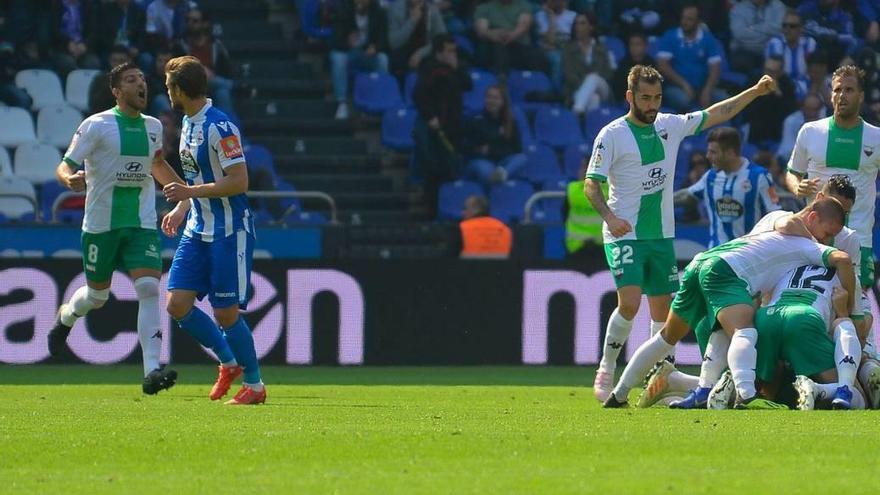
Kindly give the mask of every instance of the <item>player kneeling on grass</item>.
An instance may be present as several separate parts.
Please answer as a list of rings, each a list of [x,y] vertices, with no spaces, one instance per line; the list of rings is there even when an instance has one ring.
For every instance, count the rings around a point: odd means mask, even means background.
[[[143,393],[155,394],[174,385],[178,374],[173,370],[160,367],[161,334],[159,298],[159,281],[162,267],[155,201],[154,178],[164,185],[181,180],[162,157],[162,125],[157,119],[140,114],[147,106],[147,88],[143,73],[135,64],[127,63],[114,67],[110,74],[110,86],[117,103],[114,108],[88,117],[80,124],[63,159],[56,171],[58,180],[69,189],[78,192],[86,190],[85,214],[82,227],[83,262],[87,285],[79,288],[68,302],[61,306],[57,320],[48,337],[49,352],[54,357],[69,355],[66,339],[77,319],[85,316],[91,310],[101,308],[109,299],[112,276],[116,268],[127,270],[133,280],[138,302],[137,330],[143,354],[144,372]]]
[[[167,310],[174,319],[203,346],[211,349],[220,361],[219,375],[209,395],[211,401],[224,397],[234,380],[243,373],[243,387],[227,404],[256,404],[265,402],[266,396],[251,331],[238,310],[246,308],[254,244],[254,226],[247,199],[248,177],[239,131],[224,113],[214,107],[206,96],[208,88],[206,70],[195,57],[185,56],[170,60],[166,66],[166,84],[172,106],[184,113],[180,144],[180,156],[186,184],[170,184],[163,189],[166,199],[179,202],[163,219],[162,230],[169,236],[175,236],[184,219],[188,217],[185,229],[175,254],[169,276]],[[219,326],[206,314],[194,306],[196,298],[202,299],[207,294]]]
[[[747,409],[780,407],[759,397],[755,388],[755,370],[757,331],[754,326],[754,309],[752,302],[755,295],[772,289],[785,272],[805,264],[836,267],[846,290],[853,291],[855,286],[855,276],[849,256],[844,252],[819,244],[817,240],[829,240],[841,230],[845,215],[843,207],[835,199],[825,198],[813,202],[808,209],[777,223],[775,231],[747,236],[721,245],[698,255],[686,268],[680,289],[676,295],[669,315],[662,331],[647,341],[637,350],[605,404],[609,408],[626,406],[628,393],[654,364],[659,360],[704,317],[720,325],[731,338],[728,361],[739,397],[737,408]]]

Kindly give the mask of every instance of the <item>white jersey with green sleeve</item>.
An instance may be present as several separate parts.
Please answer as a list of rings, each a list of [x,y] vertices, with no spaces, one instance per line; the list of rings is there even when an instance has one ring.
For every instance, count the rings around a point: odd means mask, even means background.
[[[102,233],[114,229],[129,227],[157,229],[154,180],[151,171],[153,157],[162,153],[162,126],[159,120],[149,116],[128,117],[115,108],[88,117],[79,126],[64,157],[64,161],[76,169],[85,168],[87,189],[84,218],[82,228],[87,233]]]
[[[859,125],[851,129],[843,129],[835,126],[833,116],[804,124],[799,132],[787,168],[800,177],[819,178],[822,186],[833,175],[845,175],[849,177],[857,192],[855,201],[846,224],[858,233],[861,247],[872,248],[872,234],[876,194],[876,181],[880,167],[880,129],[861,120]]]
[[[814,308],[823,318],[826,323],[826,327],[830,329],[835,316],[832,300],[833,288],[842,286],[834,268],[811,265],[804,265],[786,273],[774,288],[773,295],[768,305],[805,304]],[[864,316],[861,308],[857,306],[852,315],[855,320]]]
[[[837,249],[818,243],[814,240],[799,236],[785,235],[775,231],[770,231],[741,237],[704,253],[717,256],[725,261],[737,276],[748,285],[750,294],[766,293],[774,288],[785,273],[802,265],[811,265],[828,266],[828,256]]]
[[[675,164],[680,144],[684,138],[699,133],[707,117],[706,111],[700,111],[682,115],[659,113],[652,125],[639,126],[631,122],[624,116],[613,121],[601,129],[595,140],[586,178],[609,182],[608,206],[617,217],[628,222],[634,230],[621,237],[612,237],[607,225],[603,223],[603,238],[606,243],[623,240],[647,240],[673,238],[675,234],[673,195]]]

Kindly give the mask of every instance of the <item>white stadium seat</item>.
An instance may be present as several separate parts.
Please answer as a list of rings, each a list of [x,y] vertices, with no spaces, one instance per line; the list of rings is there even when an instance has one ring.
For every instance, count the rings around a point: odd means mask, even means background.
[[[31,115],[28,111],[21,108],[13,107],[4,107],[0,109],[0,146],[4,146],[12,148],[16,147],[20,145],[37,141],[34,129],[34,124]]]
[[[57,148],[51,145],[43,143],[30,143],[18,147],[15,152],[14,161],[14,167],[15,175],[29,181],[33,184],[42,184],[51,180],[56,180],[55,171],[61,160],[61,156]]]
[[[12,175],[13,173],[12,161],[10,156],[8,152],[5,147],[0,146],[0,175]]]
[[[36,127],[38,141],[45,143],[50,144],[58,148],[65,149],[68,147],[73,136],[82,120],[82,114],[76,109],[66,104],[64,105],[56,105],[43,108],[38,114]]]
[[[88,110],[89,89],[93,79],[101,72],[97,70],[82,69],[78,69],[70,72],[67,77],[66,82],[66,100],[68,104],[83,112]]]
[[[35,201],[36,195],[34,188],[27,180],[14,176],[8,175],[4,175],[0,177],[0,214],[11,220],[18,219],[24,215],[31,214],[35,214],[34,203],[25,198],[4,196],[4,194],[16,194],[25,196]]]
[[[53,105],[64,104],[64,98],[60,78],[53,72],[48,70],[34,69],[21,70],[16,74],[15,81],[16,86],[25,89],[33,100],[32,110],[39,110],[47,106]]]

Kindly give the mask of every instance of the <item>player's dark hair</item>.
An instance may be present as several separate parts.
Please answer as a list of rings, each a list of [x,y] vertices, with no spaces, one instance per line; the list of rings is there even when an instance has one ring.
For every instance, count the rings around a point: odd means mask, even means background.
[[[433,37],[431,41],[432,50],[432,54],[436,55],[443,51],[443,50],[447,44],[456,44],[455,38],[451,34],[445,33],[443,34],[439,34]]]
[[[134,63],[129,61],[116,66],[111,69],[110,74],[110,88],[119,88],[123,75],[126,71],[134,69],[136,70],[140,70],[139,66]]]
[[[489,201],[485,196],[481,195],[472,195],[467,198],[466,202],[471,202],[473,206],[475,216],[489,216]]]
[[[653,66],[639,65],[635,65],[630,70],[627,77],[627,89],[633,91],[634,93],[638,91],[639,84],[643,82],[649,84],[662,83],[663,79],[662,75]]]
[[[847,175],[837,174],[830,177],[823,187],[821,192],[826,196],[833,195],[842,197],[854,202],[856,197],[856,190],[851,180]]]
[[[739,154],[741,150],[741,138],[739,133],[734,127],[718,127],[709,132],[707,142],[716,142],[722,150],[732,150]]]
[[[816,212],[821,220],[839,222],[842,226],[845,222],[846,212],[839,201],[831,197],[826,197],[814,200],[809,206],[810,211]]]
[[[866,74],[864,70],[852,64],[839,67],[832,73],[832,80],[843,77],[855,77],[860,91],[863,91]]]
[[[207,74],[204,67],[196,57],[190,56],[181,56],[169,60],[165,67],[165,72],[168,76],[168,84],[177,88],[181,91],[188,97],[193,99],[201,97],[207,96],[208,90]]]

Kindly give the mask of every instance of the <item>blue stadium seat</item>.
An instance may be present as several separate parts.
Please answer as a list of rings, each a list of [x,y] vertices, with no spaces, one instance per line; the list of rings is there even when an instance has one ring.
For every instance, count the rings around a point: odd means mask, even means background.
[[[722,43],[716,38],[715,40],[717,49],[721,57],[721,69],[720,80],[738,87],[744,87],[748,82],[748,75],[734,71],[730,69],[729,63],[726,51]]]
[[[278,175],[274,163],[274,159],[270,151],[265,146],[254,144],[246,144],[243,149],[246,159],[247,166],[251,174],[260,170],[265,170],[270,173],[275,180],[278,181]]]
[[[484,110],[484,96],[487,88],[492,85],[497,83],[497,78],[493,73],[477,69],[473,69],[469,71],[473,85],[472,89],[464,94],[464,107],[465,115],[471,116],[479,114]]]
[[[516,222],[520,221],[524,215],[524,206],[530,196],[534,193],[534,189],[529,183],[524,181],[513,180],[498,184],[493,186],[490,191],[490,215],[507,223]]]
[[[372,72],[356,74],[355,81],[353,99],[355,107],[359,110],[374,115],[381,114],[388,110],[402,105],[403,103],[398,84],[395,78],[391,75],[386,73]]]
[[[601,129],[603,127],[615,119],[622,116],[626,113],[625,109],[612,105],[602,106],[585,114],[584,121],[584,132],[587,142],[592,145],[595,138]]]
[[[48,181],[40,186],[40,211],[43,220],[49,222],[52,218],[52,206],[56,199],[63,193],[69,190],[56,181]],[[84,210],[79,208],[59,208],[58,213],[58,220],[64,223],[81,223],[84,216]]]
[[[415,110],[404,107],[398,107],[385,112],[382,119],[381,130],[381,137],[383,145],[388,148],[398,151],[408,151],[412,149],[414,145],[413,135],[412,134],[417,114]]]
[[[588,143],[584,144],[581,144],[566,146],[563,157],[563,170],[566,177],[571,178],[583,179],[583,177],[579,177],[581,165],[583,158],[589,156],[592,150],[592,143]]]
[[[525,175],[528,180],[534,184],[539,184],[549,180],[557,180],[563,177],[562,175],[556,154],[553,149],[546,145],[538,144],[527,147],[524,150],[528,160],[525,169]]]
[[[308,37],[326,40],[333,36],[333,29],[329,27],[321,27],[319,23],[320,10],[322,2],[321,0],[304,0],[303,13],[299,18],[302,30]]]
[[[620,63],[621,59],[626,55],[626,48],[624,42],[620,38],[610,35],[599,36],[599,39],[611,53],[616,63]]]
[[[554,179],[549,179],[543,182],[541,186],[541,191],[566,191],[569,183],[572,181],[568,178],[556,178]]]
[[[567,109],[559,107],[554,107],[550,108],[544,107],[538,110],[535,116],[535,134],[536,138],[539,142],[547,144],[555,148],[562,148],[566,146],[579,144],[583,142],[581,131],[577,118],[574,113]]]
[[[404,97],[406,105],[412,107],[414,106],[413,93],[417,82],[418,76],[417,72],[413,71],[408,72],[404,82]]]
[[[563,199],[559,198],[548,198],[538,201],[532,208],[531,220],[535,223],[542,224],[563,223],[562,215]]]
[[[552,92],[553,86],[547,75],[539,71],[510,71],[507,82],[510,96],[512,102],[528,110],[533,110],[538,108],[548,106],[544,103],[532,103],[526,101],[526,96],[532,92]]]
[[[321,225],[329,223],[327,218],[323,213],[304,211],[299,211],[287,216],[285,223],[288,224],[298,224]]]
[[[466,180],[459,180],[452,182],[448,182],[441,185],[438,192],[438,219],[443,220],[460,220],[462,216],[465,200],[472,195],[484,195],[484,191],[478,183]]]
[[[470,56],[474,56],[475,52],[475,48],[473,42],[466,36],[459,34],[453,35],[457,47],[465,52]]]
[[[511,109],[520,135],[520,139],[523,149],[536,143],[528,118],[523,109],[515,105]]]
[[[292,209],[294,211],[302,211],[302,206],[300,200],[297,198],[283,198],[280,200],[280,204],[284,212]],[[277,191],[284,191],[295,192],[296,190],[293,185],[283,179],[277,179]]]

